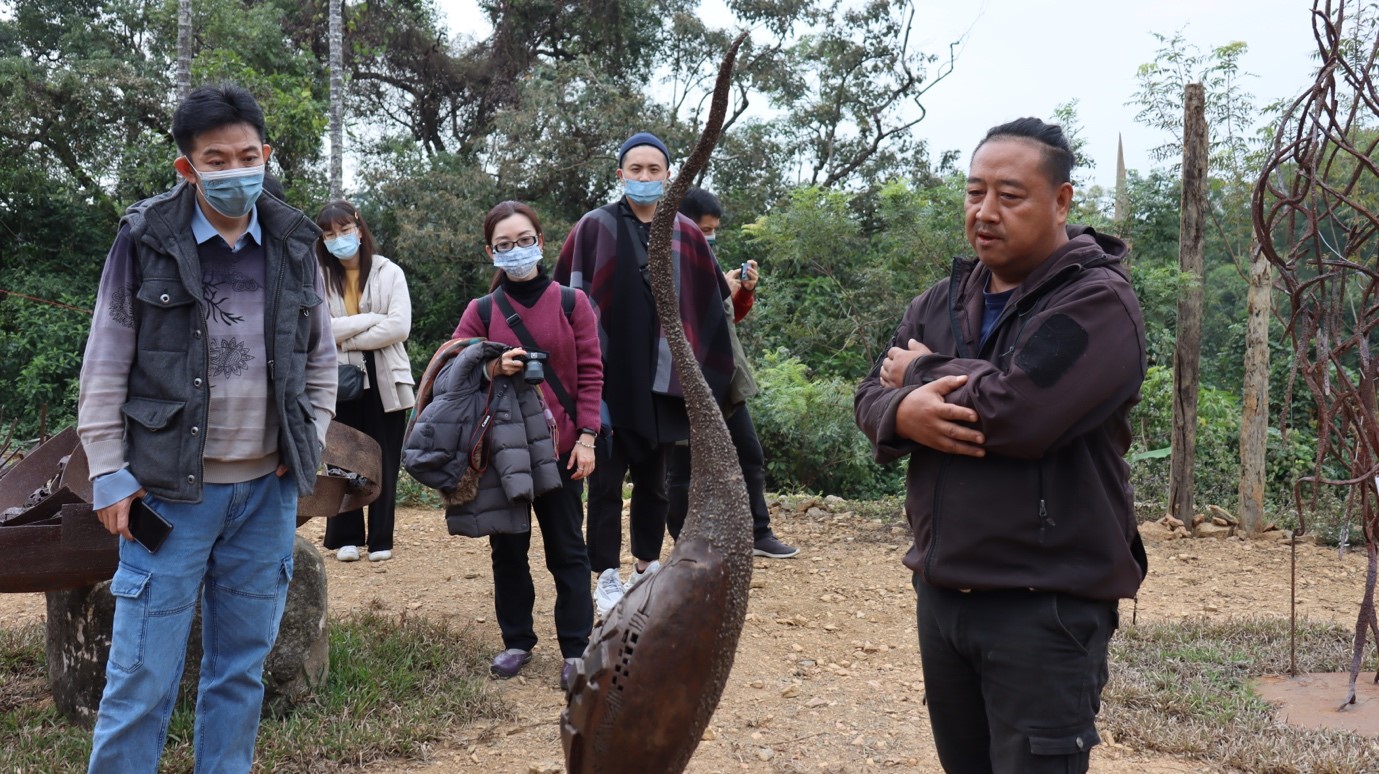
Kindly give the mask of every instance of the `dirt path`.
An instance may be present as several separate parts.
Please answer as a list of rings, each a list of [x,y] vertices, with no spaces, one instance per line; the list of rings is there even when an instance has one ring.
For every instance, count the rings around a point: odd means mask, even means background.
[[[904,528],[818,508],[811,512],[777,511],[773,524],[781,538],[804,549],[794,560],[757,560],[749,613],[730,685],[690,768],[690,772],[852,772],[894,768],[924,772],[939,771],[927,725],[914,627],[914,594],[899,560],[909,542]],[[399,512],[394,561],[379,564],[327,562],[333,613],[364,609],[450,619],[468,627],[496,652],[502,648],[492,609],[492,586],[486,542],[448,537],[439,512],[408,509]],[[516,721],[457,728],[422,761],[397,761],[366,767],[375,774],[486,772],[556,774],[563,768],[557,721],[564,699],[557,686],[560,661],[549,613],[554,596],[536,540],[531,563],[537,570],[537,634],[543,639],[522,678],[489,683],[514,709]],[[1209,540],[1163,542],[1152,524],[1146,528],[1152,570],[1137,607],[1140,622],[1188,617],[1287,616],[1288,547],[1267,541]],[[1363,556],[1303,545],[1299,551],[1301,613],[1320,619],[1352,622],[1363,579]],[[1092,771],[1101,774],[1161,774],[1204,771],[1202,764],[1136,752],[1111,740],[1094,753]],[[43,618],[42,595],[0,595],[0,627]],[[301,530],[318,544],[325,525],[318,519]],[[1122,617],[1129,623],[1129,603],[1124,603]]]

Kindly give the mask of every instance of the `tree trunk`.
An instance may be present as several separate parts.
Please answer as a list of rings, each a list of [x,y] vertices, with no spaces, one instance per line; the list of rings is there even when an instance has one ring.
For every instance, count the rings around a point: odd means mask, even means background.
[[[1269,404],[1268,393],[1270,356],[1268,334],[1271,310],[1272,264],[1255,250],[1249,280],[1246,346],[1244,365],[1243,410],[1241,434],[1241,476],[1239,492],[1240,526],[1244,534],[1257,534],[1264,526],[1264,503],[1266,464],[1266,448]]]
[[[329,6],[330,68],[330,163],[329,182],[330,196],[332,200],[343,199],[342,171],[343,160],[343,39],[342,0],[330,0]]]
[[[191,0],[179,0],[178,7],[177,64],[176,79],[177,98],[179,103],[186,99],[191,90],[192,30]]]
[[[1178,298],[1176,342],[1174,360],[1174,391],[1170,499],[1171,515],[1192,526],[1193,508],[1195,436],[1197,418],[1197,401],[1200,379],[1200,357],[1202,308],[1208,138],[1204,110],[1204,89],[1202,84],[1188,84],[1185,88],[1185,103],[1180,236],[1180,269],[1189,279]]]

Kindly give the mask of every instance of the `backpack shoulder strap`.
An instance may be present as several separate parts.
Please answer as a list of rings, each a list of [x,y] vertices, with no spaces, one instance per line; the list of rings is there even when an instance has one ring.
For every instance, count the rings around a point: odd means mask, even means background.
[[[576,289],[562,285],[560,287],[562,309],[568,321],[571,317],[576,301]]]
[[[493,298],[491,293],[478,299],[478,313],[487,333],[490,326],[491,312]]]

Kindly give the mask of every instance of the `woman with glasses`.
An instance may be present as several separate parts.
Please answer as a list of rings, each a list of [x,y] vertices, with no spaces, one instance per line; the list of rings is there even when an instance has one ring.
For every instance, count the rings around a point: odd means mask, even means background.
[[[549,412],[563,487],[535,499],[533,507],[545,549],[546,563],[556,586],[555,623],[562,657],[561,688],[565,688],[573,674],[573,660],[584,653],[594,623],[588,558],[582,534],[583,512],[581,501],[583,482],[594,469],[594,445],[600,423],[599,403],[603,378],[601,353],[593,310],[584,292],[553,283],[542,264],[544,241],[538,216],[529,205],[508,200],[495,206],[483,220],[485,251],[497,269],[487,296],[469,302],[453,335],[457,338],[482,337],[511,347],[488,363],[486,375],[526,373],[524,383],[540,390]],[[506,649],[494,659],[490,671],[499,678],[513,678],[530,659],[536,640],[532,616],[535,594],[527,558],[531,534],[527,533],[490,535],[495,611]]]
[[[388,561],[393,555],[395,497],[407,412],[414,404],[414,382],[405,348],[411,325],[411,304],[403,270],[387,258],[374,253],[376,247],[366,224],[354,206],[344,201],[333,201],[324,207],[315,219],[323,234],[316,244],[316,252],[323,271],[339,363],[363,370],[364,388],[358,398],[337,401],[335,419],[374,438],[382,450],[382,479],[378,498],[368,506],[367,524],[361,508],[327,519],[323,546],[335,551],[338,561],[349,562],[360,560],[360,546],[365,547],[370,562]]]

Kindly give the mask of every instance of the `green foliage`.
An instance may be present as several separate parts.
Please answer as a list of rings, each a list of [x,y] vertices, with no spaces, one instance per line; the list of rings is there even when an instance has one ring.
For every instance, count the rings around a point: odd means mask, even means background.
[[[904,465],[882,468],[870,460],[870,445],[856,429],[853,418],[854,382],[812,374],[802,362],[783,351],[766,354],[764,365],[755,372],[761,392],[750,404],[754,422],[765,453],[769,490],[774,491],[804,491],[834,494],[847,498],[874,498],[903,492]]]
[[[753,313],[739,330],[750,350],[786,349],[823,374],[859,381],[885,348],[910,300],[948,271],[952,256],[963,252],[960,181],[952,177],[940,186],[919,188],[900,181],[885,185],[875,197],[816,188],[799,188],[769,215],[742,229],[750,241],[745,247],[733,242],[731,232],[721,241],[730,263],[751,257],[762,265],[763,281]]]
[[[1241,405],[1238,393],[1204,387],[1198,393],[1198,416],[1194,454],[1194,502],[1202,506],[1212,504],[1230,509],[1236,506],[1239,494]],[[1154,453],[1171,445],[1174,388],[1172,368],[1153,366],[1148,371],[1142,390],[1143,401],[1133,410],[1131,421],[1135,437],[1130,458],[1132,481],[1138,501],[1166,501],[1171,457]],[[1277,428],[1270,428],[1267,441],[1266,509],[1283,522],[1289,521],[1293,512],[1293,485],[1298,478],[1311,472],[1315,453],[1315,434],[1307,432],[1291,431],[1285,439]]]
[[[439,509],[444,507],[439,495],[435,490],[419,483],[404,469],[399,476],[396,492],[396,503],[402,506]]]

